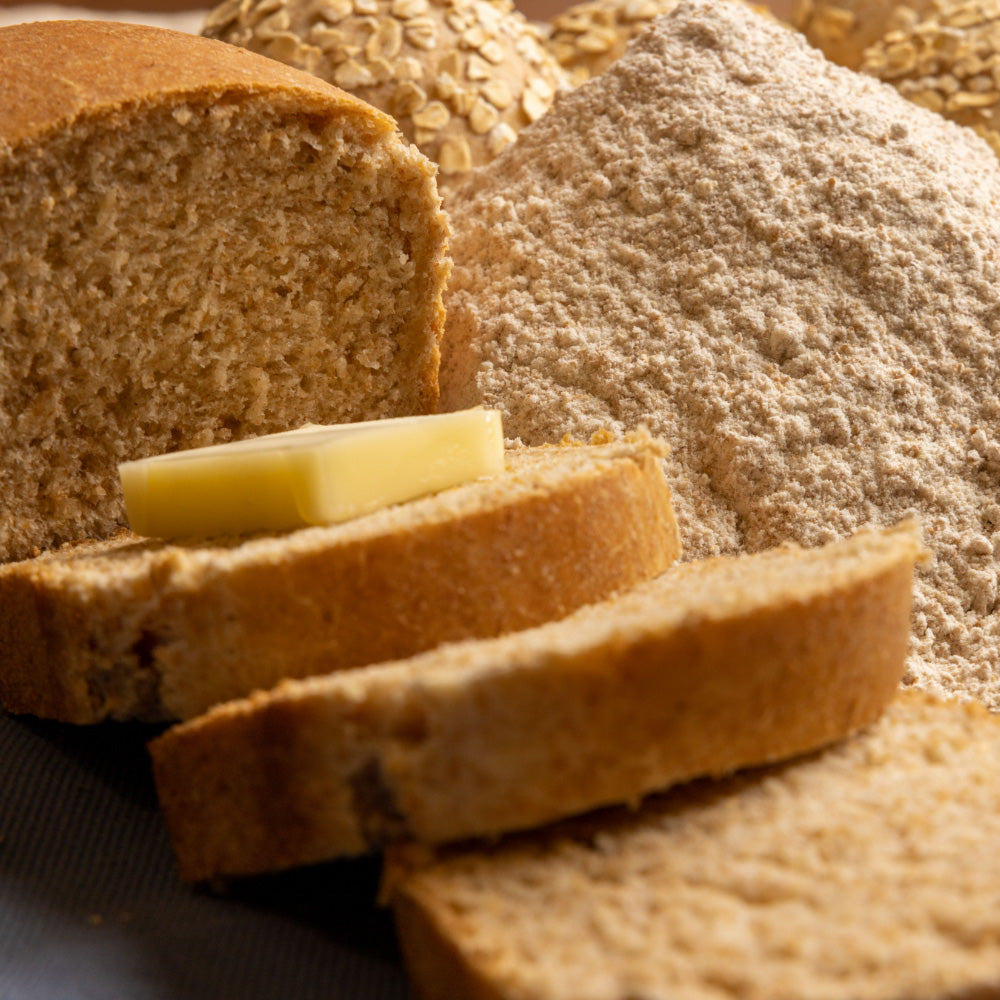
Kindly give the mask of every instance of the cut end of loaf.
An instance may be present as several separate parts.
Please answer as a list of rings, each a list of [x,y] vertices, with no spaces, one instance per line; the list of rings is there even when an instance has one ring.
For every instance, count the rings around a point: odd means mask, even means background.
[[[297,427],[432,411],[436,404],[442,289],[447,276],[447,230],[430,163],[399,137],[379,113],[331,87],[221,43],[149,29],[117,33],[113,25],[58,75],[72,74],[78,107],[41,108],[54,117],[45,125],[6,122],[14,134],[0,138],[0,347],[6,364],[0,383],[0,442],[5,458],[0,487],[12,499],[0,523],[0,558],[20,558],[61,541],[109,535],[124,519],[116,465],[126,459]],[[0,32],[0,75],[15,92],[30,48],[15,35]],[[145,58],[155,67],[109,94],[103,66],[113,64],[123,77]]]

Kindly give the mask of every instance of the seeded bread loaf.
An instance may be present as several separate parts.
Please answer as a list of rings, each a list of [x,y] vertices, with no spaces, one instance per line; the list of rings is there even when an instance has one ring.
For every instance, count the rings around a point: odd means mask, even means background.
[[[793,6],[791,19],[794,26],[802,31],[809,42],[824,53],[828,59],[851,69],[858,69],[863,59],[865,50],[889,32],[910,27],[923,17],[931,14],[955,0],[796,0]]]
[[[886,33],[865,50],[859,65],[860,71],[890,83],[905,97],[960,124],[973,128],[1000,156],[1000,2],[996,0],[975,0],[971,2],[952,1],[930,11],[918,21]]]
[[[628,801],[688,778],[786,757],[836,740],[874,720],[894,694],[905,663],[913,565],[921,546],[913,525],[812,550],[782,549],[759,555],[682,564],[634,590],[535,629],[494,639],[447,645],[409,660],[285,684],[173,728],[150,745],[158,793],[184,879],[267,871],[362,852],[399,839],[438,842],[528,827],[605,804]]]
[[[447,234],[430,163],[402,140],[389,117],[318,79],[222,43],[161,29],[109,22],[63,21],[0,28],[0,444],[4,457],[0,474],[0,559],[20,558],[62,541],[108,536],[124,521],[116,464],[121,460],[290,428],[305,422],[330,423],[430,411],[436,403],[442,289],[448,273]]]
[[[584,0],[552,18],[544,43],[569,75],[572,82],[577,85],[602,72],[624,54],[629,41],[637,36],[657,18],[672,11],[680,0]],[[758,13],[769,14],[767,5],[750,4]]]
[[[976,705],[932,701],[923,693],[903,692],[881,721],[858,737],[802,761],[717,782],[703,782],[648,801],[637,811],[612,811],[491,846],[465,849],[404,877],[415,857],[398,856],[392,861],[395,916],[416,995],[423,1000],[630,1000],[640,997],[694,1000],[936,1000],[1000,996],[1000,834],[1000,720]]]
[[[74,546],[0,568],[0,702],[8,711],[82,723],[111,718],[175,719],[194,716],[214,703],[295,678],[410,655],[445,641],[496,634],[541,623],[663,571],[679,554],[678,534],[662,469],[662,446],[636,435],[626,442],[510,450],[505,473],[336,525],[265,537],[169,544],[123,534],[117,539]]]
[[[568,80],[542,43],[540,32],[507,0],[270,0],[227,0],[209,14],[202,32],[306,70],[345,89],[395,117],[405,135],[439,165],[442,190],[463,178],[468,171],[489,161],[515,140],[520,129],[542,115]]]

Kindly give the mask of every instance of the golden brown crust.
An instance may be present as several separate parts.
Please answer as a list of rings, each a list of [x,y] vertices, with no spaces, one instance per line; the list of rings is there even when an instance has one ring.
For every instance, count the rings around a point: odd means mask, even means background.
[[[431,843],[522,829],[609,803],[631,801],[681,780],[788,757],[834,741],[874,721],[891,699],[902,675],[908,641],[912,567],[920,546],[911,528],[851,540],[809,552],[794,550],[680,566],[629,593],[529,632],[441,648],[411,660],[282,686],[273,692],[223,706],[169,732],[151,745],[159,794],[184,879],[263,871],[358,852],[406,837]]]
[[[201,95],[215,98],[266,91],[277,97],[284,95],[302,103],[312,100],[327,114],[332,106],[375,133],[389,134],[396,130],[391,118],[338,88],[266,58],[215,41],[161,28],[112,22],[79,20],[24,23],[0,28],[0,143],[11,144],[38,137],[55,128],[64,126],[78,116]],[[94,51],[104,52],[103,59],[94,60]]]
[[[544,448],[513,454],[510,473],[340,526],[226,546],[143,543],[130,536],[0,568],[0,606],[12,612],[0,616],[0,702],[9,710],[81,723],[113,717],[189,718],[219,702],[277,682],[410,655],[442,642],[524,628],[557,617],[662,571],[679,555],[679,540],[657,442],[643,440],[591,448]]]

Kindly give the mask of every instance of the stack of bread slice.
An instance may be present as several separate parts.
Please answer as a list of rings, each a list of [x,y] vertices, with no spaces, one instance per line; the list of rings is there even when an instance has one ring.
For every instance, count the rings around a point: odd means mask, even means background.
[[[763,554],[680,565],[645,584],[531,630],[443,646],[411,659],[281,685],[274,690],[225,704],[171,730],[151,744],[157,787],[185,879],[257,872],[354,854],[403,839],[434,843],[521,829],[615,802],[633,802],[674,782],[811,751],[873,722],[891,699],[900,681],[907,648],[913,565],[921,546],[912,525],[811,550],[781,549]]]

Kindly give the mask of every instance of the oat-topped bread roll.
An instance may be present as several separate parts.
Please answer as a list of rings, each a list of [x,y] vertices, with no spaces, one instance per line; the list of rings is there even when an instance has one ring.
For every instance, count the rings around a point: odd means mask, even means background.
[[[663,571],[679,554],[678,533],[662,468],[663,445],[641,435],[623,442],[509,450],[504,473],[329,527],[311,528],[273,537],[166,544],[125,535],[112,541],[75,546],[0,568],[0,704],[9,711],[83,723],[112,718],[174,719],[195,716],[213,703],[274,685],[281,679],[328,672],[420,652],[444,641],[492,635],[554,619]]]
[[[908,681],[934,691],[977,697],[1000,711],[1000,487],[1000,175],[995,154],[977,135],[909,102],[885,84],[831,63],[794,32],[735,3],[689,2],[652,24],[607,71],[566,95],[509,150],[474,175],[449,204],[454,262],[442,359],[442,398],[449,409],[483,403],[503,410],[505,432],[526,442],[606,426],[620,431],[642,423],[671,443],[671,480],[687,556],[760,550],[788,538],[809,546],[918,513],[936,558],[919,572]]]
[[[389,117],[319,80],[231,46],[168,30],[103,22],[66,21],[0,28],[0,340],[1,560],[69,539],[107,536],[124,522],[116,465],[122,460],[299,426],[430,411],[435,403],[442,288],[447,276],[447,232],[429,162],[401,139]]]
[[[451,853],[412,873],[416,857],[396,856],[393,865],[395,915],[416,996],[429,1000],[633,1000],[638,997],[695,1000],[936,1000],[996,997],[1000,992],[1000,816],[1000,721],[977,706],[933,701],[917,692],[906,692],[869,732],[808,759],[721,782],[700,783],[647,802],[641,809],[603,813],[501,843]]]
[[[405,135],[440,166],[439,182],[443,189],[460,180],[472,169],[488,162],[515,139],[521,128],[540,117],[549,107],[558,89],[567,84],[566,76],[542,44],[540,32],[506,0],[225,0],[207,18],[203,32],[312,72],[360,97],[395,117]]]
[[[832,61],[852,69],[858,68],[863,60],[865,49],[883,37],[886,33],[910,27],[925,16],[932,14],[952,0],[796,0],[792,10],[792,24],[803,32],[810,43],[818,48]]]
[[[545,43],[561,66],[568,72],[573,83],[578,84],[602,72],[624,54],[629,41],[647,28],[652,21],[674,9],[681,0],[583,0],[552,19]],[[764,5],[750,4],[752,8],[762,14],[770,14],[769,9]]]
[[[908,99],[973,129],[1000,155],[1000,2],[996,0],[975,0],[971,2],[952,2],[916,23],[887,33],[865,51],[859,69],[892,84]]]
[[[872,722],[894,695],[903,667],[908,638],[913,564],[920,551],[919,533],[910,525],[812,550],[788,548],[751,556],[683,564],[630,591],[529,631],[442,647],[407,661],[296,682],[223,706],[167,732],[151,745],[159,796],[184,878],[193,880],[279,868],[372,849],[398,839],[438,842],[523,828],[613,802],[635,802],[644,794],[697,775],[716,774],[814,749]]]

